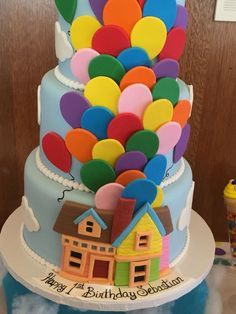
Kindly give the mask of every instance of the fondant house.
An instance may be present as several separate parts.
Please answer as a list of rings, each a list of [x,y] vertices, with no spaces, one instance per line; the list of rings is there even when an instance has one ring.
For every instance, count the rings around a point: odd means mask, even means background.
[[[61,276],[76,281],[114,285],[139,286],[155,280],[159,278],[159,270],[160,258],[163,252],[163,237],[168,235],[173,230],[170,213],[168,207],[161,207],[154,210],[148,203],[134,214],[135,200],[121,198],[115,211],[116,212],[97,209],[93,209],[75,202],[66,202],[62,208],[54,227],[54,230],[62,235],[62,249]]]

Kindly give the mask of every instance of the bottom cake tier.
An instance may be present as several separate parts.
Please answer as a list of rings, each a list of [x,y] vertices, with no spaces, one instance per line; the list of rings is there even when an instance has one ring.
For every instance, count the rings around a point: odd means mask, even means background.
[[[143,254],[129,253],[132,249],[131,239],[126,238],[127,245],[122,247],[122,236],[115,240],[113,245],[106,240],[102,245],[95,245],[85,236],[82,241],[76,241],[75,230],[71,233],[69,224],[78,224],[82,219],[86,218],[88,214],[101,224],[101,228],[107,234],[110,218],[104,215],[104,211],[91,212],[94,205],[94,194],[87,192],[68,188],[68,181],[66,187],[51,175],[47,173],[48,177],[39,170],[36,163],[37,150],[34,150],[27,159],[25,170],[25,193],[22,203],[24,225],[22,241],[27,252],[41,263],[59,272],[65,277],[73,280],[86,281],[83,275],[91,271],[91,263],[96,270],[97,278],[104,277],[104,271],[110,276],[110,280],[98,280],[99,283],[121,285],[130,285],[129,276],[130,269],[133,269],[134,276],[132,282],[135,286],[139,282],[135,275],[135,270],[148,269],[149,275],[145,282],[155,280],[169,271],[183,256],[187,249],[189,241],[188,227],[190,222],[191,209],[194,186],[191,169],[186,160],[182,159],[180,168],[174,175],[166,179],[163,184],[164,196],[163,207],[154,210],[145,206],[135,220],[140,219],[152,229],[155,223],[160,226],[158,233],[154,234],[149,248],[147,264],[140,263],[140,255],[146,254],[144,249]],[[168,228],[167,224],[168,213],[170,213],[173,230],[169,235],[165,232]],[[163,254],[154,254],[155,249],[158,245]],[[152,220],[154,211],[158,218]],[[86,258],[82,258],[81,252],[85,252]],[[98,231],[105,240],[102,230]],[[138,229],[140,238],[142,240],[142,233]],[[112,277],[115,271],[115,277],[113,281]],[[81,269],[73,271],[76,267]],[[147,240],[145,235],[143,240]]]

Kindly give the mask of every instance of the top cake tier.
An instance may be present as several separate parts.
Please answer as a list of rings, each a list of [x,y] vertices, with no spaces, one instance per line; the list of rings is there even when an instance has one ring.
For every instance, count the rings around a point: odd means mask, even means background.
[[[78,69],[80,62],[88,62],[88,58],[92,59],[91,51],[83,54],[80,59],[75,57],[75,52],[84,48],[92,48],[98,54],[107,54],[116,57],[122,64],[127,71],[135,62],[139,65],[150,66],[154,66],[157,60],[171,59],[178,61],[184,49],[186,38],[186,30],[188,18],[184,0],[66,0],[55,0],[59,13],[59,21],[56,25],[56,54],[59,61],[59,70],[62,75],[73,81],[79,81],[84,84],[90,79]],[[159,69],[154,68],[157,75],[159,75]],[[172,65],[173,71],[177,71],[176,67]],[[94,75],[94,73],[90,73],[90,78]]]

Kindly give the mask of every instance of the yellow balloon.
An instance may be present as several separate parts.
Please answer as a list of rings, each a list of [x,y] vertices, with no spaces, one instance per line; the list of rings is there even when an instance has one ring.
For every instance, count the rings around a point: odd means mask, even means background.
[[[160,53],[164,46],[167,38],[167,31],[166,27],[164,23],[161,19],[154,17],[148,16],[150,17],[145,17],[139,20],[135,25],[132,31],[131,36],[131,43],[133,47],[140,47],[144,49],[148,54],[151,60],[153,59]]]
[[[158,191],[157,196],[153,203],[152,202],[152,207],[155,208],[160,207],[163,203],[164,198],[164,194],[163,189],[159,186],[157,186]]]
[[[76,18],[72,24],[70,31],[71,40],[74,47],[74,48],[78,50],[82,48],[91,48],[92,44],[92,39],[96,31],[100,28],[101,28],[101,25],[95,17],[89,16],[81,16],[77,18]]]
[[[88,82],[85,88],[84,95],[89,101],[93,106],[102,106],[107,108],[111,111],[116,115],[118,114],[118,101],[121,94],[121,92],[119,86],[111,78],[105,77],[100,76],[93,79]]]
[[[150,130],[155,131],[164,124],[171,121],[173,116],[173,106],[171,102],[169,100],[165,99],[159,99],[150,104],[146,109],[143,115],[143,124],[144,128]]]
[[[94,146],[92,153],[93,159],[101,159],[107,162],[111,165],[114,166],[116,162],[121,155],[125,153],[125,150],[121,143],[116,140],[112,139],[108,139],[100,141]]]

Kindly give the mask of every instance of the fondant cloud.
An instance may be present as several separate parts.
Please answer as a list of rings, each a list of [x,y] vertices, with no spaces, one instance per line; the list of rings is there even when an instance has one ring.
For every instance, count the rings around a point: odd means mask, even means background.
[[[59,60],[63,62],[64,61],[67,59],[71,58],[73,55],[73,49],[69,41],[65,32],[61,30],[61,27],[58,21],[55,24],[55,43],[56,55]]]
[[[36,232],[40,230],[40,226],[39,223],[34,215],[32,208],[29,207],[27,198],[25,197],[27,196],[23,196],[22,199],[21,207],[22,213],[23,222],[27,229],[31,232]]]
[[[177,226],[180,231],[185,230],[183,229],[187,227],[190,225],[191,215],[192,206],[193,198],[194,188],[195,184],[193,181],[192,186],[188,194],[188,195],[185,208],[182,211],[178,222],[178,226]]]

